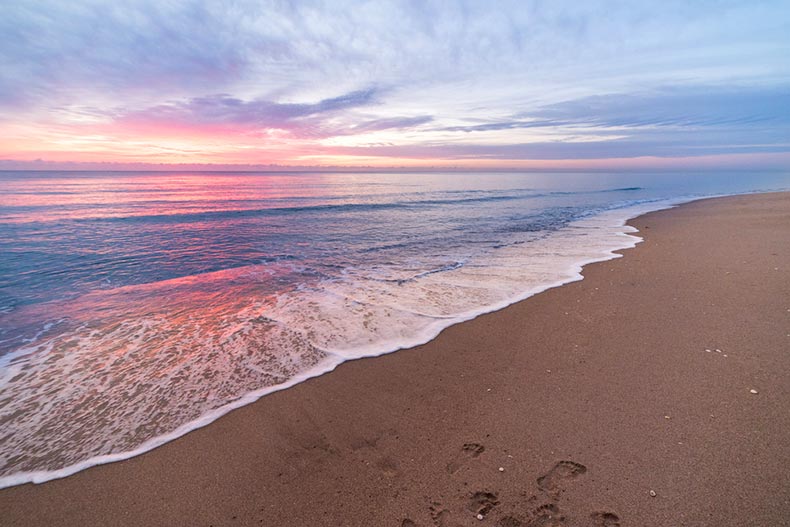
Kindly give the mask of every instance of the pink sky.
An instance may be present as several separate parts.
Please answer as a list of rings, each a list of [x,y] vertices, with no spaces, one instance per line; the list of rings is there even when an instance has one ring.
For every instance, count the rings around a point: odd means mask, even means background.
[[[353,3],[332,9],[240,2],[235,10],[218,4],[126,6],[106,4],[88,10],[64,1],[46,6],[22,1],[8,6],[0,23],[0,166],[10,168],[120,166],[158,165],[416,167],[483,169],[787,169],[790,152],[790,40],[785,36],[790,14],[786,3],[734,3],[711,8],[678,0],[660,4],[603,2],[532,4],[505,1],[492,8],[484,3],[449,2],[436,9],[418,4],[379,4],[369,8]]]

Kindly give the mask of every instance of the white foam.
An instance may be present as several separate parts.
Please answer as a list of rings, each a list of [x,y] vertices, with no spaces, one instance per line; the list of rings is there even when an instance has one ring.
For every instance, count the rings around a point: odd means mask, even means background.
[[[265,395],[289,388],[314,377],[322,375],[335,369],[343,360],[331,356],[309,370],[297,374],[286,382],[273,386],[250,392],[239,399],[203,414],[200,418],[180,426],[171,432],[149,439],[133,450],[112,454],[93,457],[57,470],[20,472],[0,478],[0,488],[4,488],[27,483],[41,483],[65,477],[94,466],[123,460],[140,455],[182,436],[192,431],[205,426],[231,411],[256,401]]]

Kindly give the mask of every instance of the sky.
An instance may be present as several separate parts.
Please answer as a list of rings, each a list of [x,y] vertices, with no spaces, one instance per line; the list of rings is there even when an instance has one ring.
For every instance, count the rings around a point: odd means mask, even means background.
[[[491,1],[184,1],[0,0],[0,168],[143,167],[150,165],[400,167],[495,169],[790,168],[790,3],[786,1]]]

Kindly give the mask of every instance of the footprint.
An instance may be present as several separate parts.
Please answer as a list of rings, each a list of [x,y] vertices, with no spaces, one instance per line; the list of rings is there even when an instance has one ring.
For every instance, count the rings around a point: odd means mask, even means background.
[[[616,514],[609,512],[595,512],[590,515],[590,519],[592,520],[592,527],[620,527],[619,518]]]
[[[462,450],[467,453],[472,457],[476,457],[483,453],[485,449],[483,445],[476,443],[465,443]]]
[[[446,509],[441,508],[441,505],[437,503],[433,503],[430,508],[430,515],[433,522],[437,527],[450,527],[450,512]]]
[[[476,443],[467,443],[462,446],[461,454],[453,461],[447,465],[448,472],[453,473],[457,472],[468,460],[478,457],[484,452],[485,448],[483,445]]]
[[[497,524],[497,527],[521,527],[524,525],[522,521],[517,518],[513,516],[505,516],[500,519]]]
[[[469,500],[468,509],[477,515],[478,514],[485,516],[495,507],[500,504],[496,494],[480,491],[474,493]]]
[[[565,485],[574,479],[585,473],[588,469],[583,465],[570,461],[559,461],[548,473],[537,480],[539,488],[552,494],[558,495],[565,490]]]
[[[564,516],[560,513],[559,509],[554,503],[543,505],[532,511],[530,519],[526,525],[526,527],[563,527],[566,525]]]
[[[393,460],[385,457],[381,459],[375,463],[376,467],[380,470],[385,477],[392,478],[398,476],[400,473],[397,463]]]
[[[497,527],[566,527],[566,518],[560,512],[559,508],[554,503],[548,503],[529,511],[526,519],[509,515],[501,518],[497,524]]]
[[[416,525],[411,519],[407,518],[406,518],[402,521],[401,526],[402,527],[416,527]]]

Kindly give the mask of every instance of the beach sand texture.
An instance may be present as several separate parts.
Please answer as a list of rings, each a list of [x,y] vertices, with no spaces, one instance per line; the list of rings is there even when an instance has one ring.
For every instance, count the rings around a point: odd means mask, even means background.
[[[429,344],[380,357],[343,363],[336,371],[264,398],[143,456],[94,468],[48,483],[0,490],[0,524],[7,526],[350,526],[391,527],[700,526],[790,526],[790,192],[703,200],[632,220],[646,241],[619,259],[585,266],[583,281],[552,289],[505,309],[449,328]]]

